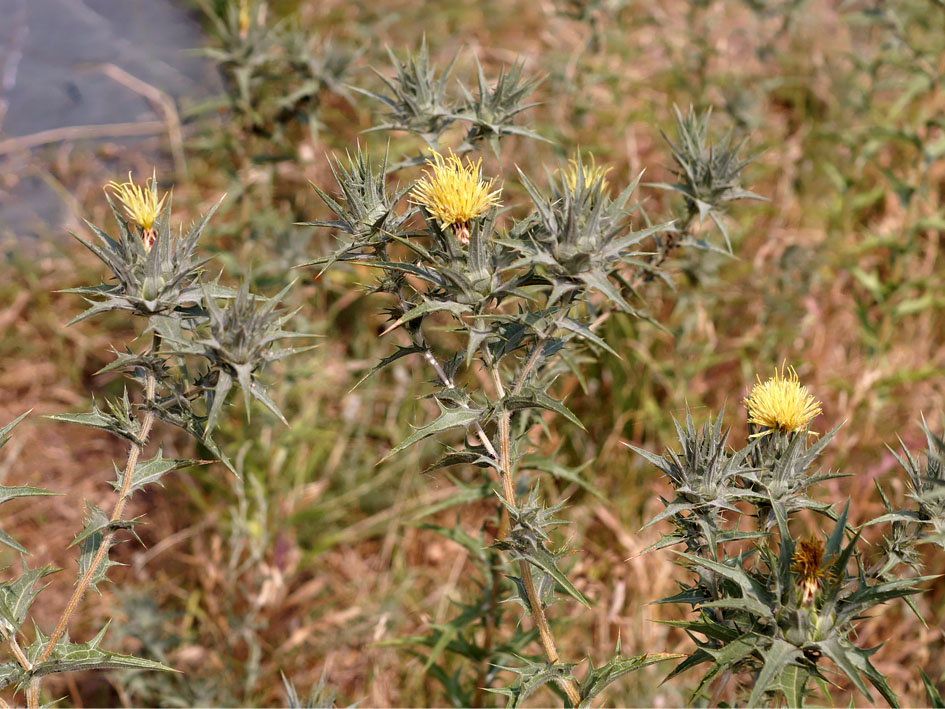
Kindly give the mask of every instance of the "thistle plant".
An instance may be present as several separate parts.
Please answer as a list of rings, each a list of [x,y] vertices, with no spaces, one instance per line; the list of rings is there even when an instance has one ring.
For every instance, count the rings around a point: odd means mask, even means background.
[[[482,162],[465,156],[486,134],[477,122],[464,142],[449,152],[438,150],[448,124],[473,114],[454,111],[445,87],[451,66],[437,79],[425,46],[400,66],[394,79],[385,81],[392,95],[370,94],[388,106],[388,122],[379,128],[412,131],[427,144],[426,172],[413,186],[389,188],[387,158],[376,169],[362,150],[332,165],[337,195],[315,188],[336,218],[312,224],[333,228],[341,243],[333,252],[308,264],[326,268],[339,262],[355,262],[379,273],[369,290],[387,301],[382,310],[391,322],[384,334],[400,333],[404,341],[367,375],[405,357],[421,358],[434,376],[428,396],[436,415],[389,451],[388,458],[430,437],[451,442],[429,471],[462,464],[493,473],[480,485],[461,484],[455,499],[437,505],[437,510],[497,497],[496,516],[477,531],[425,522],[424,526],[465,547],[480,572],[474,601],[458,603],[459,615],[425,635],[394,642],[425,658],[427,673],[441,683],[450,702],[458,706],[483,704],[483,690],[506,696],[509,706],[518,706],[542,686],[551,685],[570,706],[588,706],[612,683],[625,674],[677,656],[660,653],[623,658],[619,644],[607,664],[577,672],[577,663],[561,659],[548,609],[562,597],[588,607],[589,601],[568,577],[566,559],[572,552],[561,541],[561,527],[566,524],[563,501],[548,500],[534,471],[580,481],[580,470],[539,454],[538,432],[552,414],[580,427],[580,421],[554,393],[554,381],[564,370],[611,348],[591,327],[601,305],[636,314],[630,282],[658,267],[648,261],[647,243],[674,228],[666,223],[634,229],[636,179],[612,197],[606,168],[580,154],[551,174],[546,189],[521,172],[518,176],[531,200],[531,211],[522,220],[499,216],[506,206],[497,179],[482,175]],[[513,71],[491,91],[506,94],[509,107],[525,97],[523,84]],[[507,624],[511,602],[521,607],[532,623]],[[493,115],[512,117],[520,111],[493,108]],[[479,67],[480,98],[490,94]],[[462,660],[458,670],[452,670],[449,655]],[[513,131],[491,130],[496,139]],[[393,171],[417,163],[413,160],[396,165]]]
[[[207,18],[213,45],[199,51],[213,62],[222,80],[222,95],[209,98],[199,109],[207,114],[206,128],[190,144],[229,181],[226,191],[234,197],[223,208],[216,223],[223,238],[219,254],[234,271],[244,264],[257,264],[252,273],[258,281],[287,283],[292,267],[308,256],[311,232],[302,232],[293,225],[304,217],[299,197],[303,193],[305,164],[318,152],[325,110],[345,110],[352,97],[345,82],[359,53],[344,43],[304,29],[298,9],[290,13],[264,0],[197,0]],[[227,238],[239,233],[240,239]]]
[[[102,429],[124,440],[129,447],[127,459],[111,483],[117,494],[110,513],[88,504],[83,527],[70,546],[78,547],[78,569],[74,589],[54,629],[47,634],[34,620],[32,631],[25,627],[33,602],[45,586],[36,587],[40,580],[57,571],[48,566],[30,569],[24,556],[20,574],[0,584],[0,631],[11,658],[0,665],[0,688],[11,686],[25,693],[28,706],[39,707],[43,678],[50,674],[95,669],[171,670],[161,663],[107,650],[104,641],[108,622],[88,642],[74,642],[69,636],[69,626],[87,592],[108,581],[108,569],[118,564],[110,555],[113,548],[134,534],[140,519],[127,517],[127,506],[134,494],[161,482],[167,473],[199,462],[165,457],[160,446],[155,451],[151,437],[157,420],[183,429],[232,469],[230,462],[214,442],[211,434],[236,384],[242,387],[249,413],[249,397],[259,400],[281,417],[260,376],[265,365],[294,352],[274,345],[297,335],[282,329],[289,315],[278,307],[280,295],[271,299],[251,295],[245,286],[235,290],[205,279],[204,262],[195,255],[198,240],[214,210],[197,221],[186,234],[171,228],[171,195],[160,193],[155,175],[146,185],[109,182],[105,192],[117,226],[117,236],[89,223],[98,244],[76,237],[108,267],[112,276],[100,285],[74,288],[66,292],[81,294],[90,305],[74,322],[114,310],[142,319],[135,341],[147,338],[148,345],[114,351],[115,359],[100,372],[121,371],[127,380],[123,395],[87,412],[51,415],[52,420]],[[0,487],[0,502],[16,497],[48,495],[49,491],[26,487]],[[6,533],[0,533],[0,541],[25,555],[29,552]],[[5,443],[13,426],[21,421],[25,414],[0,430],[0,445]]]
[[[268,3],[260,0],[228,0],[212,3],[201,0],[200,4],[211,24],[218,45],[201,51],[217,64],[226,92],[230,108],[246,130],[283,149],[290,147],[284,136],[287,124],[296,120],[314,127],[318,125],[316,114],[325,91],[347,96],[343,80],[357,54],[302,30],[294,16],[276,22],[269,18]]]
[[[887,512],[869,524],[891,524],[891,531],[883,540],[884,553],[877,573],[885,578],[901,565],[915,568],[919,566],[920,556],[916,548],[919,544],[930,543],[945,549],[945,440],[934,433],[923,418],[922,425],[928,446],[924,452],[925,462],[924,467],[902,442],[901,453],[892,452],[906,474],[910,491],[908,495],[911,504],[905,508],[895,509],[877,482],[877,488]]]
[[[355,91],[381,102],[386,108],[386,122],[371,128],[372,131],[400,131],[412,133],[422,139],[427,151],[392,166],[391,171],[424,163],[447,151],[442,144],[444,134],[454,123],[467,124],[467,131],[461,143],[449,149],[457,155],[478,150],[481,143],[487,142],[495,155],[499,155],[501,138],[513,135],[542,140],[540,135],[516,122],[519,115],[538,104],[527,102],[528,97],[541,84],[542,78],[524,76],[524,65],[521,61],[502,69],[491,87],[477,58],[476,62],[478,91],[475,95],[460,83],[460,96],[449,91],[449,80],[458,54],[440,71],[431,63],[425,37],[419,50],[400,61],[392,51],[387,51],[396,74],[391,79],[374,70],[387,89],[387,93],[380,93],[353,86]]]
[[[685,209],[679,217],[681,228],[659,243],[657,253],[651,258],[657,267],[679,246],[692,239],[691,227],[709,217],[723,235],[726,247],[730,253],[733,246],[724,219],[726,203],[745,199],[758,200],[764,198],[742,187],[740,177],[744,169],[755,157],[740,158],[746,139],[733,143],[733,136],[731,132],[714,142],[709,131],[711,108],[700,114],[691,109],[685,115],[674,105],[677,140],[673,141],[663,132],[664,138],[670,147],[674,164],[672,171],[676,178],[674,183],[653,183],[652,186],[682,195]],[[707,249],[708,243],[695,239],[692,245]]]
[[[893,511],[864,525],[904,523],[913,527],[911,537],[895,527],[880,557],[870,560],[859,531],[848,524],[849,501],[838,511],[837,506],[813,501],[806,495],[812,485],[840,474],[814,470],[815,461],[834,436],[836,428],[818,439],[810,426],[821,413],[820,405],[800,382],[794,369],[783,368],[772,377],[755,385],[745,400],[751,436],[743,447],[731,450],[719,416],[698,430],[688,415],[684,426],[677,424],[681,451],[657,456],[638,448],[633,449],[665,473],[677,495],[651,523],[671,521],[675,527],[650,549],[684,545],[678,556],[690,575],[677,594],[658,602],[690,605],[694,618],[668,623],[686,630],[697,649],[669,674],[669,678],[701,665],[708,665],[692,694],[693,702],[702,696],[718,703],[728,677],[735,677],[748,705],[767,703],[801,706],[819,693],[821,701],[830,699],[831,676],[840,673],[871,702],[870,683],[890,705],[897,706],[897,696],[869,658],[877,649],[860,645],[856,625],[872,610],[893,599],[904,598],[919,613],[911,599],[932,576],[905,576],[892,570],[903,564],[918,567],[917,543],[936,539],[922,536],[918,530],[935,525],[936,476],[937,452],[930,453],[930,471],[920,471],[907,453],[904,463],[914,486],[919,512]],[[812,511],[809,534],[801,534],[800,511]],[[941,441],[930,436],[930,447],[936,450]]]

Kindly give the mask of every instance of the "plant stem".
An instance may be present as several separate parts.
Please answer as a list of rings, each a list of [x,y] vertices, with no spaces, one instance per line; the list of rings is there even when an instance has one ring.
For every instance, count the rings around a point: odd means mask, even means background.
[[[559,663],[559,657],[541,600],[534,583],[530,566],[526,560],[519,560],[519,568],[531,611],[547,660],[552,664]],[[506,500],[512,505],[516,505],[515,492],[511,474],[511,448],[510,443],[511,411],[502,410],[499,420],[499,457],[501,468],[499,472]],[[518,394],[530,371],[536,364],[548,335],[543,335],[534,345],[530,356],[512,391]],[[571,705],[577,707],[580,703],[580,692],[574,680],[561,680],[560,684],[567,695]],[[500,398],[504,398],[505,392],[497,366],[490,359],[487,364],[495,382],[497,393]],[[509,517],[507,513],[503,515],[498,538],[503,539],[508,534]]]
[[[70,619],[87,591],[97,571],[106,558],[116,531],[110,530],[104,534],[100,545],[87,570],[79,580],[63,612],[56,627],[39,656],[36,665],[48,661],[57,645],[66,632]],[[143,449],[141,444],[132,442],[122,479],[122,485],[110,521],[117,522],[121,520],[124,509],[128,500],[135,469]],[[154,412],[149,408],[155,397],[157,381],[153,372],[148,369],[145,373],[145,404],[148,408],[142,418],[140,433],[138,437],[142,444],[147,441],[154,422]],[[38,706],[40,687],[40,681],[38,677],[32,681],[27,693],[28,705],[31,709]],[[155,352],[160,344],[160,337],[154,334],[150,352]]]
[[[32,669],[32,666],[25,654],[20,647],[15,636],[11,636],[9,642],[12,653],[22,668],[28,671]]]
[[[496,468],[503,486],[503,493],[507,501],[515,506],[515,492],[511,474],[510,412],[503,411],[498,421],[499,444],[498,454],[480,424],[476,423],[475,428],[482,444],[498,464]],[[528,562],[520,561],[519,566],[533,616],[548,662],[558,664],[559,657],[541,601],[534,583]],[[546,341],[555,330],[561,314],[533,346],[529,357],[513,389],[513,393],[519,393],[528,376],[539,360]],[[438,377],[445,386],[452,388],[454,384],[421,336],[412,337],[414,344],[424,349],[424,358],[434,369]],[[505,389],[499,372],[487,349],[483,348],[484,359],[495,384],[497,398],[505,398]],[[578,706],[580,702],[579,690],[574,680],[562,680],[561,684],[572,706]],[[504,510],[498,536],[500,541],[508,534],[509,521],[508,512]],[[407,304],[401,299],[400,305],[403,310]]]

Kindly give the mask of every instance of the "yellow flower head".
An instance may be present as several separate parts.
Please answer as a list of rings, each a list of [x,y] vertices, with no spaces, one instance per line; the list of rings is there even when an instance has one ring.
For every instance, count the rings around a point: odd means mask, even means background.
[[[444,226],[451,226],[464,246],[469,240],[469,224],[472,219],[480,216],[492,207],[498,205],[501,189],[491,191],[495,180],[483,181],[481,177],[481,159],[473,163],[467,159],[466,165],[451,150],[448,158],[434,151],[432,158],[426,162],[430,170],[411,192],[411,202],[422,206]]]
[[[812,602],[817,592],[822,586],[822,579],[830,580],[833,576],[828,569],[823,568],[825,553],[825,546],[823,541],[816,537],[812,536],[807,539],[799,541],[792,558],[792,571],[796,574],[797,582],[801,595],[801,602],[806,605]]]
[[[588,162],[579,161],[578,157],[571,158],[566,169],[561,170],[567,187],[573,192],[577,188],[578,180],[578,169],[580,168],[583,174],[583,183],[585,187],[592,185],[599,180],[602,191],[606,191],[610,186],[605,176],[612,169],[597,166],[594,156],[591,155]]]
[[[149,248],[155,237],[153,227],[155,221],[163,206],[166,194],[159,199],[156,183],[154,177],[149,179],[146,186],[136,185],[133,181],[129,171],[129,181],[125,183],[109,182],[106,186],[121,203],[129,219],[145,231],[145,245]]]
[[[812,420],[822,412],[820,405],[799,382],[796,372],[793,367],[787,369],[782,365],[782,371],[763,383],[758,376],[758,381],[744,401],[748,409],[748,422],[766,428],[762,432],[754,433],[752,437],[764,436],[773,431],[794,432],[805,429]]]
[[[251,20],[250,15],[250,10],[248,0],[240,0],[238,10],[238,20],[239,36],[244,39],[246,39],[248,35]]]

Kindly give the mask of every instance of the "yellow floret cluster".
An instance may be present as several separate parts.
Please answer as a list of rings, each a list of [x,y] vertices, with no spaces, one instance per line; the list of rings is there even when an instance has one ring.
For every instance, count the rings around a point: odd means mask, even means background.
[[[822,412],[820,405],[808,391],[806,387],[800,384],[795,369],[782,367],[781,372],[763,382],[759,379],[745,400],[748,411],[748,421],[765,429],[752,435],[758,437],[766,435],[775,430],[786,432],[796,432],[806,429],[810,422]]]
[[[482,215],[492,207],[498,205],[501,189],[492,190],[495,180],[484,181],[481,177],[481,159],[474,163],[468,160],[465,164],[451,150],[448,158],[435,152],[427,164],[430,169],[411,193],[411,202],[422,206],[444,226],[451,226],[464,244],[468,242],[470,221]]]

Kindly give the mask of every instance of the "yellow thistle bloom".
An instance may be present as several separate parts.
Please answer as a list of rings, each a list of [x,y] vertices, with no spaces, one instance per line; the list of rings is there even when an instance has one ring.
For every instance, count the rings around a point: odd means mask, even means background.
[[[248,0],[240,0],[238,11],[238,20],[239,36],[243,39],[247,39],[251,20],[250,15],[250,10]]]
[[[146,186],[136,185],[133,181],[129,171],[129,181],[125,183],[109,182],[106,186],[121,203],[128,217],[144,231],[143,238],[146,249],[150,249],[156,237],[153,225],[163,206],[166,194],[159,199],[154,176],[149,179]]]
[[[481,159],[473,163],[467,159],[466,165],[451,150],[448,158],[434,151],[432,159],[427,160],[427,166],[432,169],[425,174],[425,178],[412,190],[411,201],[426,208],[444,227],[450,226],[463,245],[468,245],[470,222],[473,218],[479,217],[492,207],[498,205],[501,189],[491,191],[495,180],[483,181],[481,177]]]
[[[775,430],[786,432],[802,431],[822,410],[819,403],[809,394],[808,389],[800,384],[794,367],[787,369],[782,364],[782,371],[763,383],[758,376],[758,381],[744,402],[748,407],[748,422],[766,428],[751,437],[760,437],[768,434]]]
[[[791,570],[796,574],[801,597],[801,603],[805,605],[810,604],[822,586],[822,580],[828,580],[832,578],[831,572],[823,567],[825,552],[824,542],[818,538],[812,536],[807,539],[799,541],[793,554]]]
[[[583,183],[585,187],[589,186],[600,180],[602,192],[609,188],[609,184],[605,176],[612,169],[597,166],[594,156],[592,154],[588,162],[579,161],[578,157],[571,158],[566,169],[561,170],[567,187],[573,192],[577,188],[578,180],[578,174],[579,164],[583,175]]]

